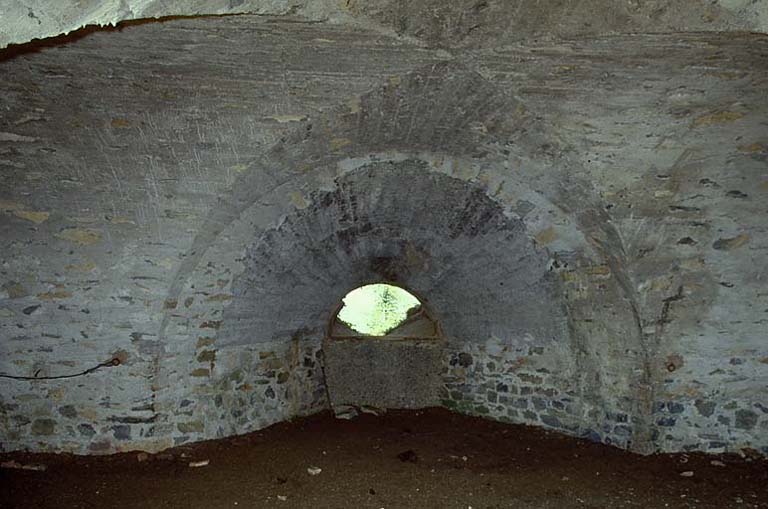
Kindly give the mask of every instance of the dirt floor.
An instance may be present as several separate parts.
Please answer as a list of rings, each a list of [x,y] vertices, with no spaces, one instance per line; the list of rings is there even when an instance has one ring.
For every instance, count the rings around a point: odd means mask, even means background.
[[[2,462],[16,461],[15,465],[46,465],[45,472],[0,467],[0,508],[272,508],[457,508],[464,509],[517,508],[755,508],[768,508],[768,460],[696,454],[637,456],[617,449],[527,427],[508,425],[454,414],[444,410],[431,409],[417,412],[390,412],[380,417],[365,415],[351,421],[334,419],[329,413],[277,425],[249,435],[179,447],[154,455],[130,453],[98,457],[17,453],[0,455]],[[190,467],[190,463],[208,461],[206,466]]]

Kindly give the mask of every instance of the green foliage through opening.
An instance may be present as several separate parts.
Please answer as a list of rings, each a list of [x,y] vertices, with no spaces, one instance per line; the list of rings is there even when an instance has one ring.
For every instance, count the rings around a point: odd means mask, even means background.
[[[386,284],[371,284],[356,289],[348,293],[343,300],[343,306],[337,317],[355,331],[362,334],[374,336],[383,336],[402,324],[409,315],[409,311],[419,307],[420,303],[418,299],[402,288]]]

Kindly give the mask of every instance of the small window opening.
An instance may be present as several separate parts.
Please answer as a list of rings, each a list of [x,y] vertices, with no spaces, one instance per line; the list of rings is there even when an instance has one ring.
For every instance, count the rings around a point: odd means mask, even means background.
[[[341,307],[335,317],[330,336],[339,338],[367,336],[374,337],[401,338],[414,337],[434,337],[438,335],[435,322],[427,314],[418,298],[402,288],[394,285],[379,283],[363,286],[351,291],[343,298]]]

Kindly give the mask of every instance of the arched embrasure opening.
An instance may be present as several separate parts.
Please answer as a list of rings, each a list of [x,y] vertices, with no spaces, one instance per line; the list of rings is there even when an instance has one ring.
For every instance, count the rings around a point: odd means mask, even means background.
[[[365,337],[391,339],[433,339],[439,337],[439,327],[420,299],[402,287],[387,283],[375,283],[361,286],[347,293],[333,319],[329,331],[329,338],[348,339]]]

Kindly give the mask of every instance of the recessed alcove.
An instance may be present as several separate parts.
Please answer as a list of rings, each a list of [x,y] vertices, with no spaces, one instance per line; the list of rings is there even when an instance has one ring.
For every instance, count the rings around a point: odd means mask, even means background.
[[[323,344],[325,381],[332,410],[338,415],[349,415],[349,408],[371,408],[386,409],[431,407],[439,405],[442,366],[445,346],[440,335],[438,325],[422,301],[403,288],[387,283],[372,283],[352,290],[345,296],[334,315]]]

